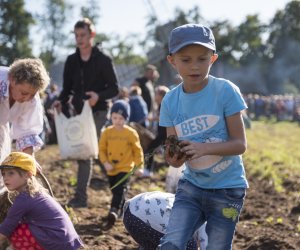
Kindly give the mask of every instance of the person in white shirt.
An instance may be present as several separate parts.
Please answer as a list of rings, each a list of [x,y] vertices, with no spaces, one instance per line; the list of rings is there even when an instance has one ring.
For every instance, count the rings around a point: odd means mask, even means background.
[[[36,151],[40,149],[43,144],[43,142],[39,136],[43,129],[43,108],[40,100],[39,93],[47,87],[50,81],[49,76],[41,60],[33,58],[27,58],[23,59],[17,59],[8,67],[0,66],[0,164],[11,151],[11,144],[12,140],[16,140],[16,150],[24,152],[32,155]],[[0,193],[4,191],[2,177],[0,175]]]

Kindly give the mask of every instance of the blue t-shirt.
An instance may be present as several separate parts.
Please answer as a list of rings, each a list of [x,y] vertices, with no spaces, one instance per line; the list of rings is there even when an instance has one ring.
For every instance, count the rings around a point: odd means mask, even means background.
[[[228,140],[228,133],[225,118],[246,109],[247,107],[238,87],[228,80],[209,76],[208,84],[201,91],[194,93],[184,93],[182,83],[167,93],[162,102],[160,114],[160,125],[166,127],[175,127],[177,135],[180,140],[188,140],[196,142],[207,143],[224,142]],[[207,155],[187,162],[183,177],[198,187],[210,189],[229,188],[248,187],[241,155],[228,156],[212,155]]]

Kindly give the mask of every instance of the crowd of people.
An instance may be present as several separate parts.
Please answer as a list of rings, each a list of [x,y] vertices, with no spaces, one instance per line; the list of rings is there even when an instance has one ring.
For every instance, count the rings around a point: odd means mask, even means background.
[[[248,106],[247,113],[250,119],[255,120],[265,119],[270,120],[274,119],[279,122],[280,121],[291,121],[300,122],[300,95],[285,94],[287,95],[270,95],[270,96],[255,94],[249,94],[243,96]]]
[[[18,59],[9,67],[0,67],[0,170],[0,189],[2,196],[6,195],[12,203],[5,219],[0,224],[0,243],[6,240],[16,249],[78,249],[84,246],[67,214],[58,203],[36,180],[36,175],[42,171],[34,157],[34,152],[42,147],[43,143],[57,143],[55,128],[55,112],[62,112],[67,118],[81,113],[84,103],[88,102],[91,108],[99,143],[99,158],[78,159],[77,182],[75,193],[67,205],[75,209],[87,207],[88,197],[87,189],[90,183],[95,161],[99,164],[108,181],[112,194],[111,205],[102,226],[104,230],[109,230],[119,218],[123,218],[125,228],[143,249],[231,249],[235,230],[243,205],[248,186],[242,156],[247,147],[244,120],[247,115],[252,119],[275,116],[277,120],[300,120],[299,99],[294,96],[276,96],[242,95],[238,87],[228,80],[215,77],[209,74],[211,67],[218,58],[214,36],[211,29],[199,24],[188,24],[177,27],[170,32],[168,62],[179,73],[174,76],[177,83],[169,87],[158,82],[159,76],[158,69],[153,65],[146,65],[143,75],[136,78],[129,87],[120,87],[112,59],[93,44],[96,33],[93,23],[86,17],[74,24],[76,51],[67,57],[64,68],[62,90],[55,83],[49,84],[50,79],[40,59]],[[177,169],[174,187],[162,192],[147,192],[128,199],[126,195],[130,184],[130,173],[149,178],[153,173],[153,155],[169,136],[179,139],[178,145],[164,145],[165,161],[172,169]],[[132,123],[152,132],[154,136],[146,147],[141,143],[142,138]],[[16,152],[11,153],[11,140],[16,140]],[[40,101],[39,92],[49,86],[47,90]]]

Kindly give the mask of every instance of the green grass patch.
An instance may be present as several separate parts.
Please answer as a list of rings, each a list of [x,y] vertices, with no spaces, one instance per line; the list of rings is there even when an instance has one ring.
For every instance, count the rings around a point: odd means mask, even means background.
[[[284,191],[284,187],[282,186],[284,179],[296,173],[299,173],[300,167],[300,128],[298,124],[289,122],[271,123],[261,121],[257,122],[255,120],[252,124],[252,128],[246,131],[247,134],[248,148],[245,154],[243,155],[246,171],[251,174],[268,180],[273,182],[275,189],[279,192]]]

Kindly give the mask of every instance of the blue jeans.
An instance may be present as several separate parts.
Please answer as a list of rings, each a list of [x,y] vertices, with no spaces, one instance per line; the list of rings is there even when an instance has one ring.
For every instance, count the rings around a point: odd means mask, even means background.
[[[124,209],[123,223],[126,229],[132,237],[139,245],[139,250],[152,250],[157,249],[160,239],[164,234],[152,228],[150,225],[139,218],[132,214],[129,207],[125,208],[124,206],[125,211]],[[195,239],[190,239],[187,245],[186,250],[197,250],[197,243]]]
[[[159,249],[164,250],[179,250],[184,249],[188,241],[193,235],[196,230],[207,220],[206,231],[208,238],[208,244],[206,250],[228,250],[232,248],[232,241],[236,226],[243,204],[246,192],[246,188],[216,189],[203,189],[198,187],[183,179],[181,179],[178,184],[178,188],[176,194],[174,203],[166,233],[161,239]]]

